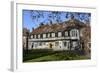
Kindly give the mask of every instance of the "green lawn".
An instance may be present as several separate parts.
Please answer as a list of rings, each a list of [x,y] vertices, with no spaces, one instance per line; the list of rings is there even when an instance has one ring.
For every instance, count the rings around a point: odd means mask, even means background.
[[[79,54],[82,52],[68,51],[59,51],[45,50],[46,51],[42,50],[30,50],[28,54],[26,55],[24,54],[23,58],[23,62],[38,62],[51,61],[55,61],[68,60],[78,60],[89,59],[89,58],[82,54]]]
[[[57,60],[59,58],[53,55],[47,55],[49,56],[45,56],[37,58],[36,59],[28,60],[28,62],[33,62],[46,61],[50,61]]]

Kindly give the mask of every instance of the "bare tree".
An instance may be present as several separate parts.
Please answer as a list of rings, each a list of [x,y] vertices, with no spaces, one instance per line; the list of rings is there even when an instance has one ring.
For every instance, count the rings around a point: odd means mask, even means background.
[[[63,22],[62,16],[62,14],[66,13],[65,14],[63,17],[65,17],[67,19],[71,18],[72,15],[77,19],[85,23],[91,24],[89,23],[91,18],[90,19],[91,15],[90,13],[85,13],[71,12],[66,12],[52,11],[43,11],[35,10],[31,10],[30,12],[32,20],[34,21],[38,21],[37,22],[42,19],[45,19],[45,21],[44,20],[41,22],[39,23],[49,24],[53,24],[54,22],[58,23]],[[46,20],[47,22],[45,22]],[[45,18],[46,16],[46,19]]]

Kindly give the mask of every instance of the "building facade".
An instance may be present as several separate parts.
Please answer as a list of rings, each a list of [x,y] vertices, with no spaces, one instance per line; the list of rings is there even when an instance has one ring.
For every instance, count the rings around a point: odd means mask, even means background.
[[[81,22],[78,20],[73,18],[69,20],[61,23],[57,23],[49,25],[41,25],[35,29],[34,28],[30,34],[30,38],[27,40],[29,41],[28,44],[28,49],[46,49],[61,50],[78,50],[82,49],[83,45],[82,46],[81,39],[82,35],[85,35],[80,31],[84,28],[88,26],[82,22]],[[90,38],[89,39],[90,41]]]

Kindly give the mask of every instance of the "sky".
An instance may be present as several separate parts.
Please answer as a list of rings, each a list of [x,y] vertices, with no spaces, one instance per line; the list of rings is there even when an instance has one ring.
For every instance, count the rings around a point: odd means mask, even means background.
[[[87,23],[85,22],[90,22],[91,18],[91,14],[90,13],[78,12],[60,12],[50,11],[46,11],[32,10],[23,10],[22,12],[23,18],[22,16],[23,22],[23,27],[29,29],[31,32],[33,27],[34,29],[38,27],[41,23],[47,25],[45,24],[50,24],[52,20],[52,23],[57,23],[67,21],[71,18],[72,14],[74,17],[74,18],[80,20],[82,22]]]

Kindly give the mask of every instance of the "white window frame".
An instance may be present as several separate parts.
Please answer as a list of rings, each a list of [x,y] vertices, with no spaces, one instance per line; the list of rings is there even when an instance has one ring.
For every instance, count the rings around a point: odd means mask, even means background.
[[[43,38],[46,38],[46,34],[43,34]]]
[[[78,44],[75,40],[74,42],[72,42],[74,48],[78,46]]]
[[[65,31],[65,36],[68,36],[68,31]]]
[[[58,32],[58,37],[61,37],[62,36],[62,32]]]
[[[53,36],[51,37],[55,37],[55,33],[50,34]]]
[[[40,38],[40,34],[38,34],[38,38]]]
[[[78,29],[72,29],[70,32],[71,37],[78,37],[79,34]]]
[[[34,35],[34,38],[36,38],[36,35]]]
[[[48,33],[47,35],[48,39],[50,37],[50,33]]]
[[[33,38],[33,35],[31,35],[31,38]]]

